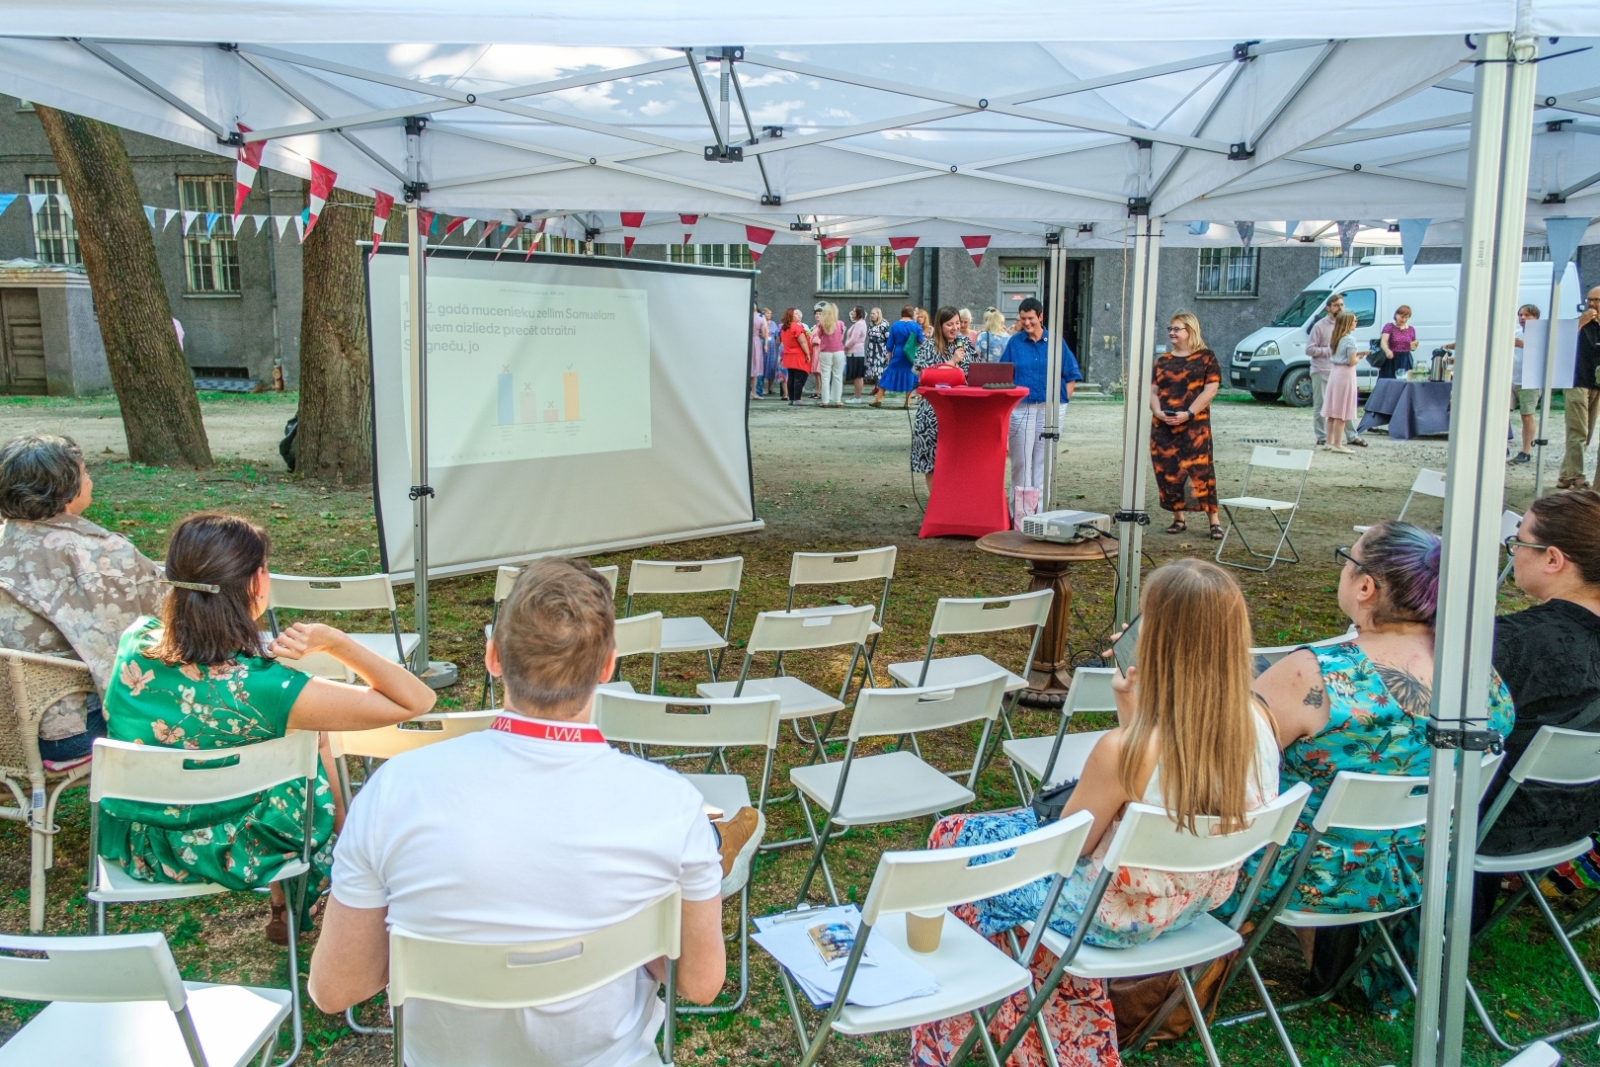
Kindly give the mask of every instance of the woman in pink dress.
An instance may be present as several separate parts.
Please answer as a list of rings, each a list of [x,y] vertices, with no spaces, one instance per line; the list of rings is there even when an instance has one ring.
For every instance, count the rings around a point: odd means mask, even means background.
[[[1328,422],[1327,451],[1352,454],[1353,450],[1343,447],[1345,424],[1356,417],[1359,402],[1356,365],[1360,358],[1353,332],[1357,319],[1352,312],[1343,311],[1336,317],[1330,342],[1331,356],[1331,368],[1321,413]]]

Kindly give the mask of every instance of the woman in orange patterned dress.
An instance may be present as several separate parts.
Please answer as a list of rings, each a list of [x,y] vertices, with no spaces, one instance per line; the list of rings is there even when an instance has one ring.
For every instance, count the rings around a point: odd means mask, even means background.
[[[1169,535],[1186,531],[1184,482],[1190,483],[1197,504],[1208,516],[1211,540],[1222,540],[1224,530],[1218,521],[1218,503],[1208,407],[1221,385],[1221,369],[1214,353],[1204,345],[1198,320],[1192,313],[1181,311],[1173,315],[1168,328],[1170,351],[1156,358],[1150,402],[1153,418],[1150,444],[1161,509],[1175,513],[1174,521],[1165,529]]]

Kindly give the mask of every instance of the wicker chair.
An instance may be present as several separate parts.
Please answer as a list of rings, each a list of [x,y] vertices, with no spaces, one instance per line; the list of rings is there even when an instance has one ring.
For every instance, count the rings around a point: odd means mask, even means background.
[[[27,824],[31,831],[31,858],[29,930],[35,934],[43,929],[46,898],[46,873],[53,865],[54,814],[60,794],[67,786],[87,778],[91,767],[87,761],[64,772],[47,772],[42,764],[38,744],[38,725],[44,711],[64,697],[76,693],[96,693],[89,667],[79,661],[0,648],[8,672],[7,683],[0,686],[0,774],[16,801],[16,806],[0,806],[0,817]]]

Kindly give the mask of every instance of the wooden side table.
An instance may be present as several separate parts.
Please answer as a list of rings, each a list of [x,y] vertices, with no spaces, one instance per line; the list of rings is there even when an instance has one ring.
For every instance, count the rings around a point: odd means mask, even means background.
[[[1065,656],[1072,594],[1069,572],[1072,563],[1090,561],[1109,561],[1114,567],[1119,542],[1114,538],[1104,537],[1071,544],[1034,540],[1013,529],[986,534],[975,542],[979,549],[992,554],[1025,560],[1029,566],[1030,591],[1051,587],[1055,593],[1043,634],[1028,673],[1029,685],[1020,696],[1020,703],[1031,707],[1058,708],[1063,705],[1070,680],[1070,664]]]

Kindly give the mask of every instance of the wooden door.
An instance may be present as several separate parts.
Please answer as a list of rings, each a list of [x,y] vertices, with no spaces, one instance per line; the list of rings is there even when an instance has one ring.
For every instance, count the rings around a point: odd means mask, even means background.
[[[0,346],[3,350],[3,358],[0,362],[0,390],[11,395],[44,395],[48,392],[40,310],[37,289],[0,289]]]

